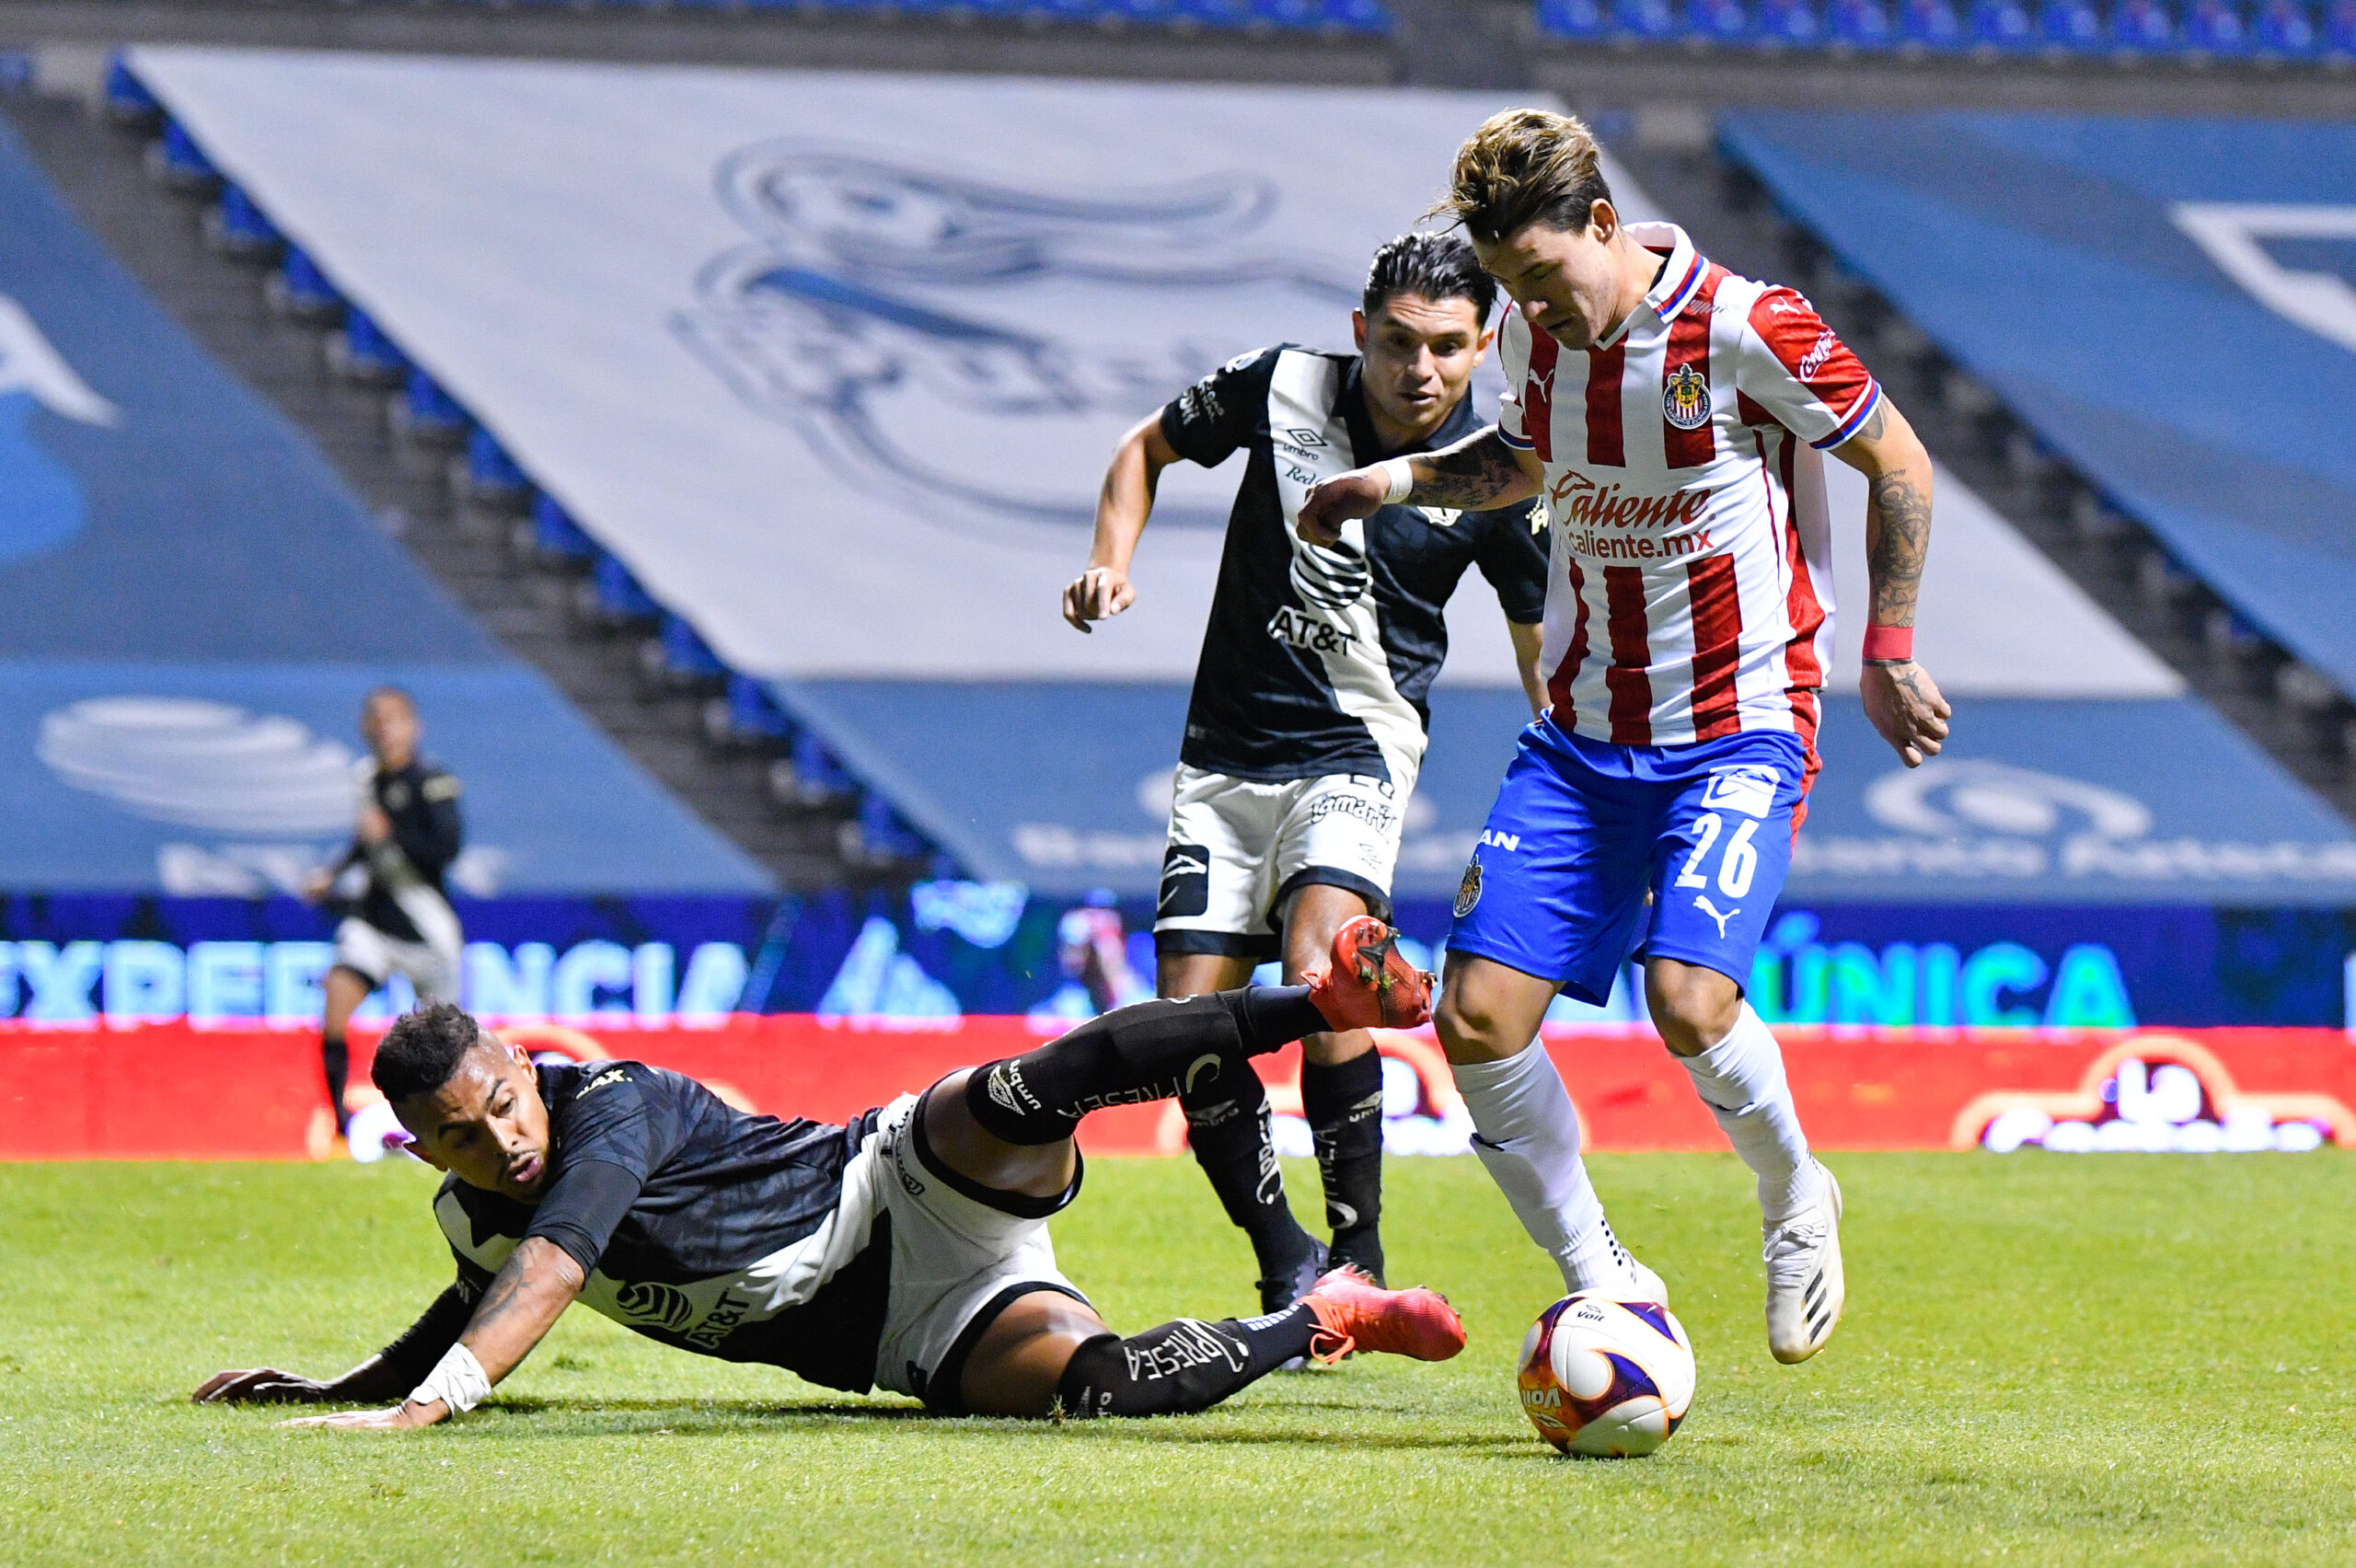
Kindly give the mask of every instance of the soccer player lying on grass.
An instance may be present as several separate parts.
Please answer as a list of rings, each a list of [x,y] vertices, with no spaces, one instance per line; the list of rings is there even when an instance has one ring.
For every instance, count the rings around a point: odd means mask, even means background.
[[[375,1429],[423,1426],[470,1409],[525,1357],[575,1298],[645,1336],[701,1355],[780,1366],[814,1383],[861,1393],[873,1385],[918,1398],[938,1414],[1145,1415],[1203,1411],[1294,1357],[1379,1350],[1439,1361],[1463,1348],[1455,1312],[1430,1290],[1383,1291],[1350,1269],[1331,1271],[1295,1306],[1251,1320],[1180,1320],[1119,1338],[1057,1269],[1045,1221],[1078,1195],[1082,1166],[1072,1134],[1089,1110],[1174,1097],[1203,1078],[1252,1073],[1249,1061],[1316,1032],[1419,1024],[1428,1016],[1429,981],[1402,959],[1387,927],[1360,917],[1336,935],[1333,967],[1306,986],[1236,990],[1119,1009],[1025,1055],[964,1070],[841,1126],[742,1113],[687,1077],[623,1060],[537,1066],[455,1007],[441,1003],[400,1019],[379,1045],[373,1074],[425,1160],[446,1172],[433,1208],[456,1258],[458,1279],[400,1339],[343,1376],[323,1383],[270,1369],[218,1373],[195,1391],[198,1401],[403,1402],[289,1423]]]

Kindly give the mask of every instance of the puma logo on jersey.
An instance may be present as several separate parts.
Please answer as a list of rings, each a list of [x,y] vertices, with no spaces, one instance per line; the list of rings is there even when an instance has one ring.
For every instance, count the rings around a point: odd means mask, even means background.
[[[1740,905],[1721,913],[1705,895],[1696,894],[1693,903],[1704,913],[1711,917],[1716,925],[1721,940],[1726,940],[1727,934],[1727,922],[1740,912]]]

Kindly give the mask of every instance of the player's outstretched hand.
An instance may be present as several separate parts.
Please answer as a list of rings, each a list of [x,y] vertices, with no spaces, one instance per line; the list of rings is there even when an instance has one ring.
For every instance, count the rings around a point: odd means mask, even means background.
[[[289,1419],[279,1424],[280,1427],[348,1431],[389,1431],[411,1429],[432,1424],[435,1417],[422,1413],[418,1407],[405,1402],[398,1406],[375,1410],[349,1411]],[[437,1402],[423,1408],[438,1412],[443,1407]]]
[[[1108,618],[1122,612],[1133,603],[1137,595],[1126,573],[1109,567],[1091,567],[1063,591],[1063,617],[1079,631],[1091,633],[1090,621]]]
[[[195,1402],[216,1403],[320,1402],[333,1397],[328,1387],[319,1381],[271,1368],[221,1371],[202,1384],[191,1396]]]
[[[1377,469],[1360,468],[1341,473],[1312,485],[1300,507],[1297,527],[1299,536],[1310,543],[1331,548],[1339,542],[1344,523],[1370,516],[1384,504],[1389,487],[1388,478]]]
[[[1911,660],[1902,663],[1865,665],[1861,681],[1861,694],[1867,717],[1910,768],[1919,767],[1928,757],[1938,755],[1948,733],[1952,709],[1927,672]]]

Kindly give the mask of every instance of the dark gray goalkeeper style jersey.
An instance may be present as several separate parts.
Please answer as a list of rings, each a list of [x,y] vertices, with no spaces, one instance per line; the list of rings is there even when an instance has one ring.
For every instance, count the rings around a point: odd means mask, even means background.
[[[1248,457],[1232,511],[1189,709],[1181,762],[1206,770],[1265,782],[1354,772],[1393,781],[1388,758],[1420,765],[1427,721],[1426,693],[1448,651],[1443,609],[1468,567],[1478,566],[1511,621],[1534,625],[1543,618],[1549,543],[1542,508],[1528,503],[1478,513],[1413,505],[1386,505],[1367,520],[1347,524],[1337,549],[1304,544],[1294,532],[1300,502],[1315,480],[1400,455],[1380,445],[1366,411],[1359,358],[1281,345],[1238,358],[1164,407],[1161,429],[1179,455],[1213,467],[1240,448]],[[1469,395],[1415,452],[1446,447],[1483,428]]]
[[[890,1218],[879,1212],[862,1235],[838,1234],[845,1170],[881,1114],[868,1111],[847,1126],[739,1113],[693,1078],[634,1062],[609,1061],[537,1068],[551,1130],[549,1186],[536,1207],[445,1178],[434,1203],[435,1216],[457,1260],[459,1290],[473,1303],[523,1239],[538,1235],[562,1247],[589,1274],[580,1301],[637,1332],[686,1351],[785,1367],[811,1382],[856,1392],[871,1388],[890,1287]]]

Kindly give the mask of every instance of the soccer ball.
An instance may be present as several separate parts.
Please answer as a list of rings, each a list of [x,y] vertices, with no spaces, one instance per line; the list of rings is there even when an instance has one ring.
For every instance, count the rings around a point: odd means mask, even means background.
[[[1523,1409],[1539,1434],[1562,1453],[1600,1457],[1632,1457],[1652,1453],[1671,1436],[1687,1412],[1695,1389],[1696,1375],[1691,1343],[1683,1328],[1665,1306],[1576,1294],[1553,1304],[1539,1317],[1523,1341],[1518,1382]]]

